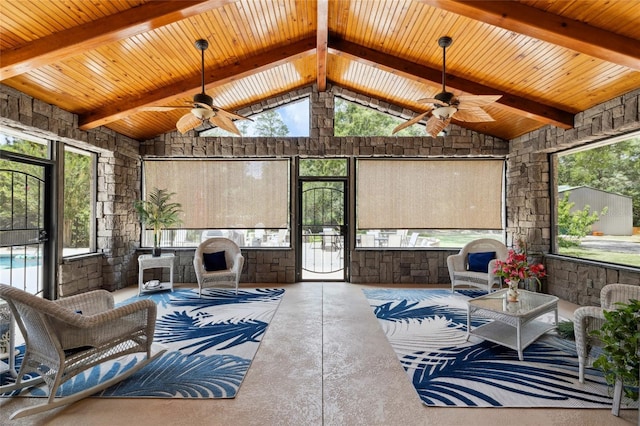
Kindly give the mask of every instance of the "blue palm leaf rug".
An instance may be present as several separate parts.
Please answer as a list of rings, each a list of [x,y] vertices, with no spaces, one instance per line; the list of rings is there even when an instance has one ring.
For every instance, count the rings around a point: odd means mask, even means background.
[[[519,361],[516,351],[474,336],[467,341],[467,300],[487,293],[478,290],[460,291],[453,294],[450,290],[394,289],[362,289],[386,336],[423,403],[430,406],[475,407],[526,407],[611,408],[611,391],[599,371],[591,369],[585,370],[585,384],[578,382],[578,361],[574,341],[563,339],[553,332],[547,333],[524,350],[524,361]],[[479,319],[470,325],[475,328],[490,320]],[[628,400],[625,407],[637,407],[637,402]],[[544,320],[553,321],[553,315],[548,315]]]
[[[234,290],[206,289],[200,299],[196,290],[184,290],[147,294],[129,299],[120,304],[126,304],[144,298],[152,299],[158,306],[154,345],[168,349],[163,355],[128,378],[94,396],[104,397],[161,398],[234,398],[250,366],[268,326],[278,307],[284,293],[284,289],[239,289],[237,296]],[[58,396],[65,396],[90,387],[130,368],[143,358],[143,354],[135,354],[106,363],[80,374],[66,383],[59,389]],[[23,389],[20,396],[47,396],[46,387]]]

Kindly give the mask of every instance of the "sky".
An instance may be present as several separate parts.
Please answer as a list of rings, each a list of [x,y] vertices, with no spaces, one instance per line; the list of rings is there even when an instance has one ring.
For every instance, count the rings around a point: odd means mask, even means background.
[[[289,130],[289,137],[309,137],[309,121],[310,111],[309,98],[306,97],[302,99],[276,108],[273,110],[278,112]],[[248,134],[245,136],[256,136],[253,127],[255,126],[255,122],[248,121]],[[216,131],[214,127],[212,134],[214,136],[220,133],[227,135],[235,136],[220,129]],[[206,131],[202,131],[199,136],[208,136]],[[259,114],[251,117],[254,121]]]

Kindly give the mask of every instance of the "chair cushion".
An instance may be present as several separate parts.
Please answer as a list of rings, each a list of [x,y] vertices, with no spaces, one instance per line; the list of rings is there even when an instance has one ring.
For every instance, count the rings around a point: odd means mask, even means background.
[[[225,256],[225,251],[218,251],[220,252],[208,253],[203,253],[203,260],[206,271],[213,271],[226,270],[227,266]]]
[[[481,272],[488,273],[488,266],[489,262],[495,258],[497,252],[478,252],[474,253],[468,253],[468,259],[467,270],[475,272]]]

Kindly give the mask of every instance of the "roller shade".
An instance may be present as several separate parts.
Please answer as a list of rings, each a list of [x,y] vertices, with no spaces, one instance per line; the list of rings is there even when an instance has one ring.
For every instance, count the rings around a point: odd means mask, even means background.
[[[287,225],[289,221],[289,160],[262,160],[258,161],[234,160],[145,160],[144,165],[144,178],[145,194],[156,188],[165,189],[175,193],[171,201],[181,203],[183,212],[181,228],[192,229],[219,228],[279,228]]]
[[[357,162],[356,193],[357,223],[358,229],[502,229],[503,176],[504,162],[500,160],[396,160],[362,159]]]

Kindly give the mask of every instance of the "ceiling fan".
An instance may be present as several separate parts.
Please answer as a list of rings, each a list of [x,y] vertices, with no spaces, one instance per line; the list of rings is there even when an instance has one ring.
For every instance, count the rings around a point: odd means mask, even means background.
[[[456,96],[452,93],[446,91],[446,48],[452,45],[452,37],[444,36],[438,39],[439,46],[443,48],[443,58],[442,91],[432,98],[427,98],[419,99],[418,102],[433,104],[427,111],[400,125],[393,129],[392,134],[394,134],[401,130],[422,120],[427,114],[432,113],[426,124],[427,133],[435,138],[450,122],[451,118],[461,121],[472,122],[478,122],[495,121],[486,111],[484,111],[481,107],[497,101],[502,95],[466,95]]]
[[[190,112],[184,115],[177,121],[176,126],[178,130],[183,134],[203,124],[207,121],[227,131],[242,136],[232,120],[251,119],[222,109],[213,105],[213,98],[209,96],[205,93],[205,87],[204,52],[208,47],[208,43],[205,39],[200,39],[195,42],[195,47],[201,51],[201,63],[202,67],[201,74],[201,93],[195,95],[190,106],[166,106],[146,107],[145,110],[152,111],[166,111],[185,108],[191,108]]]

